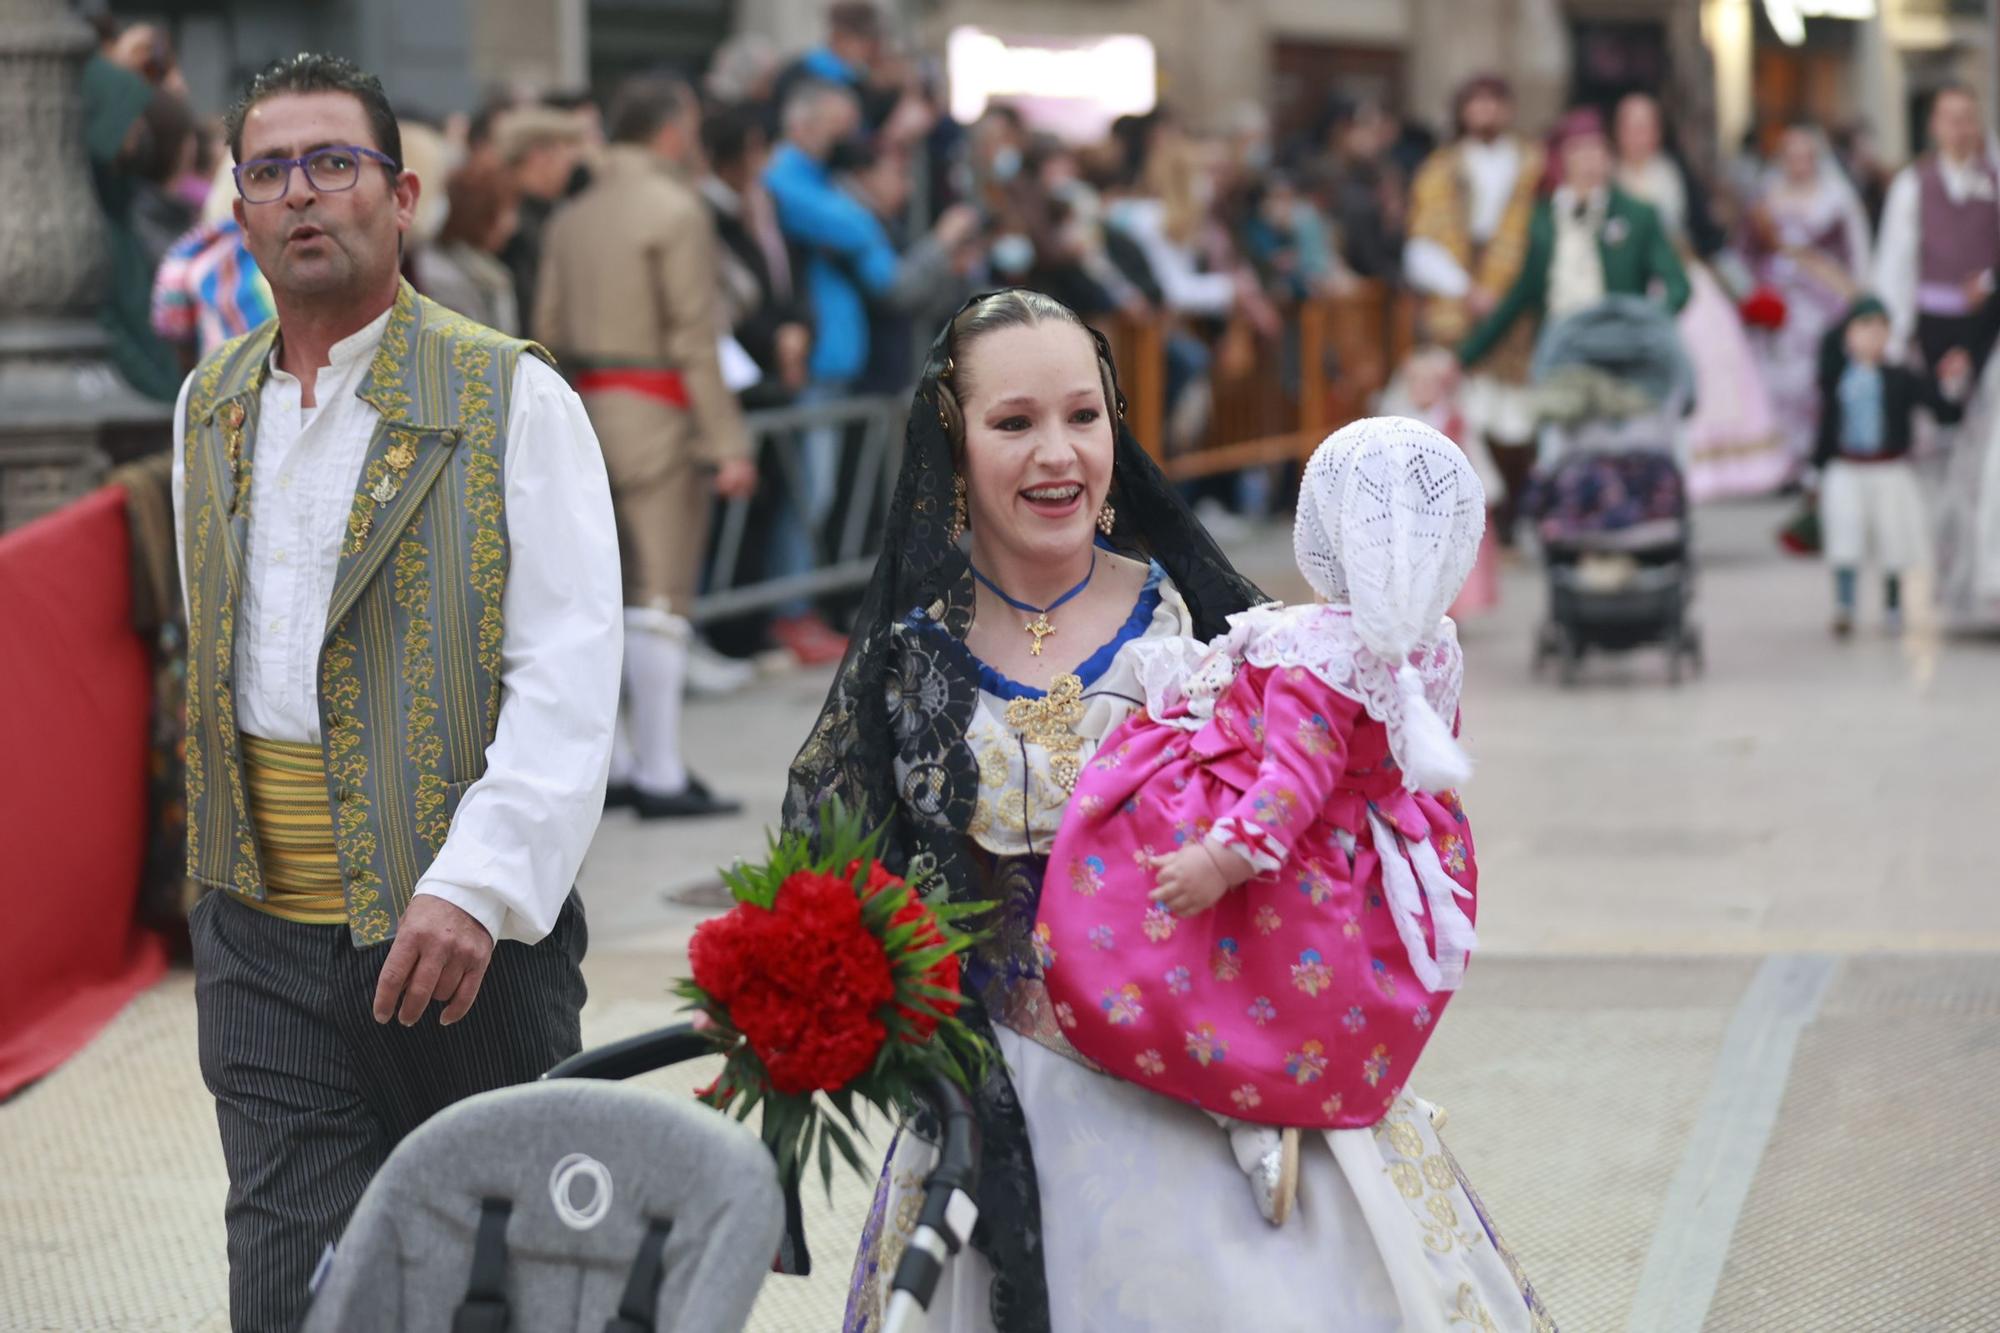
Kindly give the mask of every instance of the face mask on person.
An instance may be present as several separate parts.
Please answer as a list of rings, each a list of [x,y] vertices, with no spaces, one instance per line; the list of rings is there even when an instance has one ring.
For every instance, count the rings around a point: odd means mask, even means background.
[[[1022,164],[1020,151],[1009,144],[997,150],[993,158],[991,169],[995,178],[1003,181],[1010,180],[1019,173]]]
[[[989,260],[995,272],[1007,275],[1017,275],[1025,273],[1032,267],[1035,257],[1035,250],[1032,241],[1024,235],[1017,233],[1007,233],[996,238],[990,247]]]

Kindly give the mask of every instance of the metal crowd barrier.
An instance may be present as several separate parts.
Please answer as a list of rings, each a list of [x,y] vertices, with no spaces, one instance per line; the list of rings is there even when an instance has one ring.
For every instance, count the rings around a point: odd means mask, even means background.
[[[774,457],[786,496],[804,494],[804,454],[810,438],[831,434],[840,441],[836,490],[848,498],[844,507],[837,502],[808,522],[821,566],[800,575],[739,581],[746,541],[765,541],[766,534],[751,527],[754,498],[720,501],[716,522],[717,537],[704,592],[689,617],[698,624],[771,608],[791,601],[864,587],[874,567],[882,524],[899,469],[909,394],[857,397],[820,404],[762,410],[746,414],[759,464]],[[772,522],[797,522],[788,502],[781,497]]]

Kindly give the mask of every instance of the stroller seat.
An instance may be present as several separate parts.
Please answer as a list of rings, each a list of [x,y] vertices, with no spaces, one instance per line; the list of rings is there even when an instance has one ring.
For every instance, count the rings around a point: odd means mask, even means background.
[[[443,1110],[400,1143],[367,1189],[337,1248],[302,1329],[304,1333],[356,1330],[473,1333],[723,1333],[743,1328],[782,1237],[785,1207],[773,1159],[754,1131],[707,1107],[612,1082],[563,1079],[487,1092]]]

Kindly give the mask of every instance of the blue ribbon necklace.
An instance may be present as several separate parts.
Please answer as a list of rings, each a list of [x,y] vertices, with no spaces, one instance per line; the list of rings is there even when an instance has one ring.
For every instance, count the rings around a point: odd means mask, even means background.
[[[1025,626],[1026,632],[1033,636],[1031,655],[1040,656],[1043,651],[1043,640],[1057,631],[1049,620],[1049,614],[1082,593],[1094,577],[1097,560],[1097,549],[1093,547],[1091,568],[1079,583],[1045,607],[1038,607],[1010,596],[975,566],[969,566],[975,578],[1010,607],[1035,616]]]

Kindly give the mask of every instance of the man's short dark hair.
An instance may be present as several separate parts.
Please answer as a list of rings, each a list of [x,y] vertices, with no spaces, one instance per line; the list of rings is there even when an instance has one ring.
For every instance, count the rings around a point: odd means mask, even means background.
[[[493,141],[495,128],[500,118],[513,108],[513,101],[503,96],[497,96],[488,100],[469,118],[467,134],[468,146],[477,148],[488,145]]]
[[[746,107],[725,104],[704,115],[701,135],[704,153],[712,169],[719,171],[736,165],[744,160],[754,139],[761,140],[766,137],[763,121],[755,111]]]
[[[627,78],[614,92],[606,118],[605,133],[610,142],[622,144],[644,144],[650,142],[663,126],[685,114],[694,103],[693,90],[685,80],[667,74],[648,74]]]
[[[831,32],[869,40],[879,40],[883,32],[882,15],[872,0],[842,0],[830,7],[828,13],[828,25]]]
[[[403,160],[399,121],[379,79],[343,57],[314,53],[301,53],[275,61],[253,77],[225,117],[225,132],[234,158],[241,164],[244,123],[251,110],[262,101],[279,95],[333,92],[351,95],[363,105],[375,142],[372,146],[392,159],[400,170]]]
[[[587,108],[596,109],[594,94],[588,89],[554,91],[540,98],[543,105],[565,112],[576,113]]]

